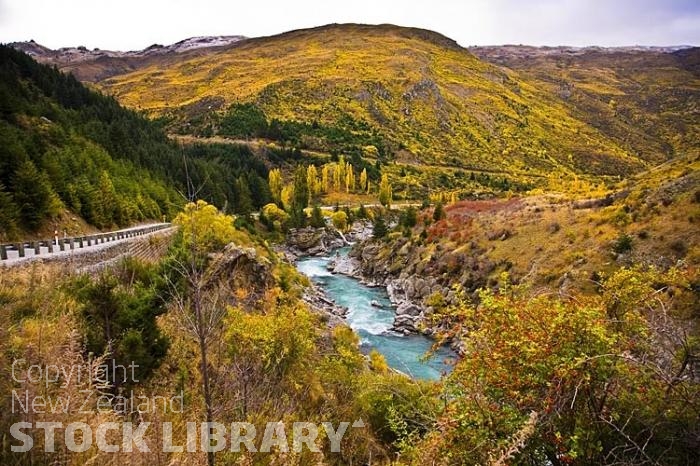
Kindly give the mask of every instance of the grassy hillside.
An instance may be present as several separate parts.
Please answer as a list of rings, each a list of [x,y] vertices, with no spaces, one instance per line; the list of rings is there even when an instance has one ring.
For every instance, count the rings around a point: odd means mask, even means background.
[[[469,50],[482,59],[508,67],[566,102],[574,115],[616,141],[628,152],[646,160],[662,161],[664,157],[698,151],[700,138],[698,123],[698,104],[700,97],[700,77],[697,72],[697,63],[700,58],[700,47],[668,53],[659,50],[605,49],[586,49],[582,50],[539,48],[520,46],[476,47]]]
[[[664,160],[677,148],[696,145],[693,140],[667,141],[653,134],[648,150],[640,151],[625,141],[635,135],[606,131],[606,120],[594,121],[538,81],[479,59],[447,38],[427,31],[387,26],[333,25],[315,29],[295,31],[277,36],[243,41],[227,49],[175,63],[157,64],[103,81],[97,84],[127,106],[169,119],[172,128],[178,132],[208,135],[222,134],[270,137],[306,148],[348,153],[357,152],[407,164],[434,164],[456,168],[495,171],[502,170],[523,176],[547,173],[569,174],[626,175],[643,169],[647,163]],[[697,97],[698,83],[691,74],[673,68],[666,84],[675,85],[680,78],[687,77],[689,106]],[[230,112],[236,121],[264,121],[264,125],[231,128],[225,121]]]
[[[583,200],[569,201],[559,196],[539,195],[499,200],[463,201],[445,206],[445,217],[436,222],[431,208],[418,213],[418,224],[408,230],[399,227],[373,250],[370,262],[376,275],[384,271],[395,277],[435,277],[447,290],[456,283],[471,293],[484,286],[496,286],[501,272],[508,272],[514,280],[561,291],[593,291],[598,281],[623,267],[654,267],[662,271],[677,265],[696,271],[700,261],[700,244],[696,229],[700,219],[700,161],[697,156],[678,158],[626,180],[605,196]]]

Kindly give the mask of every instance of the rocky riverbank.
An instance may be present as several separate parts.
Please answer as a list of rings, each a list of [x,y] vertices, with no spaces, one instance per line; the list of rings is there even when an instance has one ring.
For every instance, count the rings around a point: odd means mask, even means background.
[[[451,287],[452,281],[438,278],[434,275],[425,273],[429,271],[409,253],[403,238],[398,238],[390,243],[372,240],[372,227],[369,221],[355,223],[350,231],[343,235],[332,227],[290,230],[283,252],[291,261],[303,256],[321,256],[332,255],[327,267],[330,272],[350,276],[359,280],[367,287],[385,287],[391,302],[396,309],[392,330],[405,335],[418,334],[433,336],[445,330],[441,325],[433,322],[430,318],[434,310],[430,304],[437,301],[447,304],[456,302],[455,292]],[[335,304],[316,288],[312,290],[307,302],[329,314],[340,318],[344,315],[342,311],[334,308]],[[349,254],[333,254],[334,250],[352,245]],[[477,274],[480,267],[470,267]]]
[[[416,251],[404,237],[398,237],[389,242],[374,240],[369,238],[354,245],[349,254],[336,256],[328,265],[331,272],[349,275],[358,279],[364,284],[371,287],[378,286],[386,287],[389,298],[396,308],[395,317],[392,330],[407,335],[420,333],[429,336],[435,336],[446,331],[442,324],[431,319],[435,304],[447,305],[457,303],[458,297],[453,287],[455,283],[460,283],[465,291],[471,292],[486,284],[486,278],[494,265],[471,257],[465,257],[459,265],[460,275],[444,273],[433,261],[425,261],[423,251]],[[453,349],[459,352],[462,348],[461,341],[450,342]],[[432,257],[439,258],[442,251],[435,251]]]
[[[298,229],[291,229],[288,234],[284,245],[278,248],[276,252],[291,263],[304,256],[326,256],[332,254],[332,251],[344,247],[353,245],[370,237],[372,230],[371,223],[366,222],[356,222],[350,230],[344,234],[331,226],[320,228],[309,227]],[[304,301],[317,312],[327,318],[328,325],[332,327],[343,323],[349,309],[338,305],[317,286],[312,283],[303,296]],[[335,272],[351,275],[351,270]]]
[[[424,298],[435,292],[447,296],[451,290],[444,290],[433,280],[416,277],[395,277],[387,273],[376,274],[367,272],[373,269],[362,261],[366,258],[372,260],[376,259],[373,243],[358,243],[348,255],[338,255],[329,262],[328,267],[329,271],[347,275],[359,279],[365,286],[374,287],[382,286],[386,287],[389,298],[396,308],[396,314],[392,330],[406,335],[418,333],[433,335],[438,330],[428,325],[427,319],[432,312],[432,308],[424,304]]]
[[[325,292],[315,285],[313,283],[303,294],[302,299],[309,305],[311,309],[325,318],[329,327],[334,327],[345,323],[344,319],[348,311],[346,307],[340,306],[327,296]]]

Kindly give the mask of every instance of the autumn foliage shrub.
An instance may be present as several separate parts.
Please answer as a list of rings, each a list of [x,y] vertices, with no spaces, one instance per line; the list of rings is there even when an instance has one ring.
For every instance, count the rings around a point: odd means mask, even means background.
[[[478,306],[463,303],[446,312],[456,334],[464,335],[464,355],[446,381],[445,399],[450,400],[436,425],[436,429],[425,436],[414,458],[414,464],[489,464],[510,456],[509,464],[635,464],[640,461],[663,464],[692,464],[698,444],[697,412],[700,407],[700,381],[696,378],[697,364],[692,362],[700,350],[697,325],[687,320],[684,309],[692,308],[693,293],[688,280],[693,271],[621,269],[603,281],[600,296],[568,298],[549,294],[533,294],[528,288],[511,286],[503,277],[497,293],[483,289]]]

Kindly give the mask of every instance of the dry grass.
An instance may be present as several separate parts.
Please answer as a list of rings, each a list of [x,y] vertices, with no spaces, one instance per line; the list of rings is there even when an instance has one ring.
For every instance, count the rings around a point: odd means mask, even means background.
[[[427,228],[427,238],[422,246],[414,248],[409,262],[436,263],[435,269],[464,273],[462,267],[452,267],[450,262],[464,256],[495,265],[489,276],[495,280],[501,271],[508,270],[514,278],[527,280],[537,285],[591,289],[596,285],[592,280],[596,275],[609,272],[623,265],[644,264],[663,268],[682,263],[694,268],[700,265],[700,239],[696,233],[700,215],[700,204],[696,201],[697,181],[700,177],[700,162],[682,159],[638,178],[637,184],[625,183],[623,192],[627,193],[609,206],[584,209],[574,208],[575,203],[561,198],[549,196],[532,196],[509,200],[463,201],[446,207],[447,218]],[[621,254],[615,252],[615,243],[623,234],[632,238],[632,249]],[[414,231],[415,235],[425,227],[420,226]],[[431,216],[424,213],[423,220]]]

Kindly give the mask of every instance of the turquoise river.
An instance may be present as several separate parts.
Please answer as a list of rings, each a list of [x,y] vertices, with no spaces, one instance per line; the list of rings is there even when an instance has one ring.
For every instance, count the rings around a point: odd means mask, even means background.
[[[306,257],[300,259],[296,264],[299,271],[306,275],[332,299],[339,305],[349,308],[346,318],[347,323],[360,336],[363,353],[375,349],[383,355],[390,366],[414,378],[421,379],[437,379],[451,370],[451,366],[456,354],[447,348],[441,348],[435,352],[432,357],[426,360],[424,356],[434,343],[427,337],[420,335],[404,336],[391,331],[395,309],[383,287],[368,287],[355,278],[339,274],[331,274],[326,267],[331,257]],[[372,306],[372,301],[379,303],[381,307]],[[347,254],[347,249],[337,251],[341,254]]]

